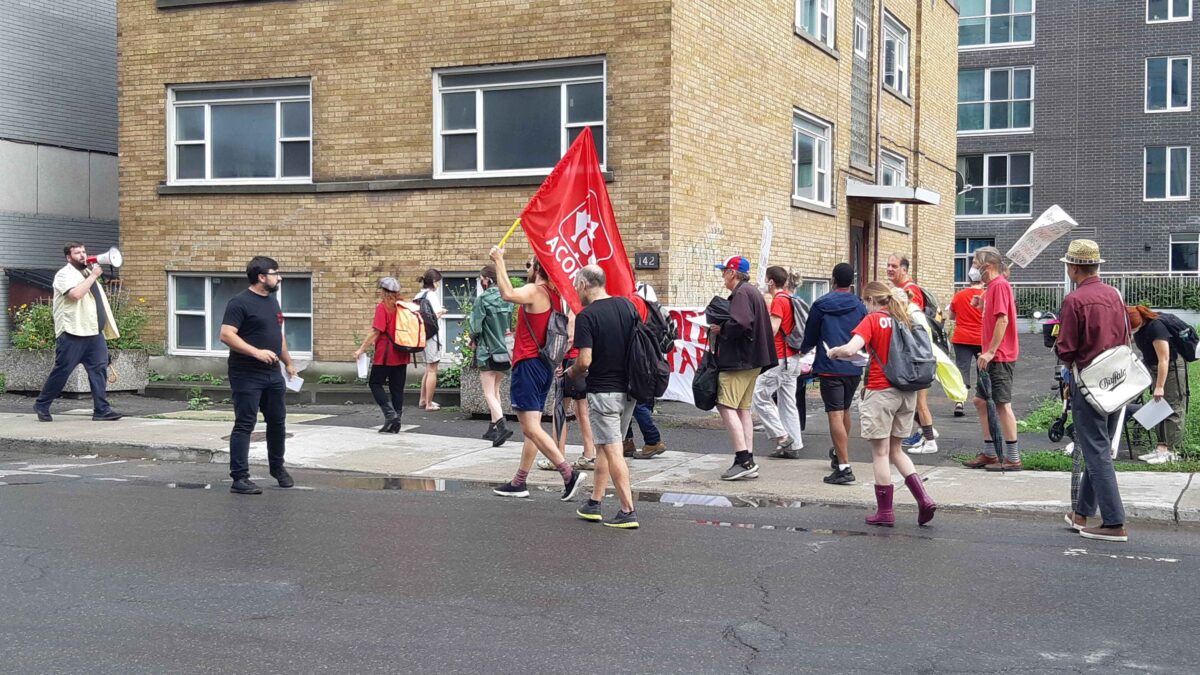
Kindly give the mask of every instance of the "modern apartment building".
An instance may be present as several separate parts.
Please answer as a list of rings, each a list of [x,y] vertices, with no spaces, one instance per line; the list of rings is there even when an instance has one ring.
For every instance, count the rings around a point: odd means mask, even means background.
[[[626,249],[638,259],[638,276],[652,282],[667,305],[701,305],[723,289],[712,265],[737,252],[758,259],[765,217],[774,225],[769,260],[802,274],[809,297],[824,292],[832,265],[851,259],[864,279],[880,277],[890,251],[910,254],[917,277],[937,291],[949,292],[953,236],[957,8],[949,0],[744,0],[672,0],[392,3],[369,0],[279,0],[268,2],[193,0],[119,0],[121,192],[125,282],[162,310],[150,326],[174,356],[223,355],[217,335],[224,303],[244,286],[244,265],[256,253],[276,257],[285,275],[280,294],[289,346],[303,358],[346,362],[368,324],[378,276],[395,275],[411,294],[418,274],[432,265],[447,275],[442,298],[450,311],[443,334],[459,333],[461,295],[470,292],[488,253],[581,128],[592,128]],[[509,245],[512,269],[520,270],[527,251],[520,235]]]
[[[1194,0],[959,0],[958,162],[960,189],[971,186],[957,198],[955,279],[963,282],[971,250],[991,243],[1006,251],[1042,211],[1057,203],[1080,223],[1072,237],[1096,238],[1106,259],[1105,272],[1200,272],[1200,213],[1196,181],[1190,178],[1200,159],[1200,119],[1196,106],[1196,61],[1200,56],[1200,25]],[[1013,277],[1015,282],[1062,280],[1060,258],[1070,237],[1066,237]]]
[[[105,249],[116,243],[118,237],[116,0],[56,0],[52,2],[10,0],[0,3],[0,255],[0,313],[0,350],[9,347],[10,319],[9,308],[47,294],[55,270],[64,264],[63,243],[73,240],[83,241],[91,249]]]

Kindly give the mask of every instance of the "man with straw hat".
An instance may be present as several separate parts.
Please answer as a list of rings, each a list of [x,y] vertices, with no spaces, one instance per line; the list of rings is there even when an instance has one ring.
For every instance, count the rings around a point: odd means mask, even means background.
[[[1101,281],[1098,266],[1103,263],[1097,242],[1078,238],[1070,243],[1066,256],[1060,259],[1067,267],[1067,274],[1077,288],[1064,299],[1060,313],[1060,330],[1055,349],[1060,360],[1077,371],[1087,367],[1103,351],[1128,343],[1130,339],[1123,301],[1117,290]],[[1128,540],[1123,505],[1117,484],[1111,451],[1111,440],[1116,431],[1121,411],[1107,415],[1100,414],[1087,402],[1077,386],[1077,378],[1073,378],[1071,392],[1076,447],[1082,452],[1086,467],[1073,511],[1065,516],[1068,525],[1086,538],[1104,541],[1124,542]],[[1102,521],[1099,526],[1088,526],[1088,519],[1094,517],[1098,506]]]

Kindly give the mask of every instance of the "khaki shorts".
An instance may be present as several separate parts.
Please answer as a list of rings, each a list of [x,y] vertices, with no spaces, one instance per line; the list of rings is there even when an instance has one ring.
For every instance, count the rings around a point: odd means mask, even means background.
[[[916,406],[917,392],[905,392],[892,388],[881,390],[865,390],[860,406],[861,420],[861,438],[869,440],[878,440],[893,437],[906,438],[909,434]]]
[[[625,393],[605,393],[590,393],[586,394],[591,428],[595,444],[599,446],[621,443],[625,437],[625,432],[629,427],[636,402]]]
[[[722,371],[718,373],[718,405],[728,408],[742,410],[747,410],[751,409],[754,388],[757,378],[762,372],[759,367],[745,370],[733,371]]]

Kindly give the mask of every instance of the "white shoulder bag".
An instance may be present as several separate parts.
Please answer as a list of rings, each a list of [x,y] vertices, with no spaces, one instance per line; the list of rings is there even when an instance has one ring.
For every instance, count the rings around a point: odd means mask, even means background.
[[[1126,316],[1128,343],[1103,351],[1083,370],[1075,369],[1076,383],[1085,399],[1098,414],[1109,415],[1115,413],[1151,386],[1153,380],[1149,372],[1130,344],[1132,333]]]

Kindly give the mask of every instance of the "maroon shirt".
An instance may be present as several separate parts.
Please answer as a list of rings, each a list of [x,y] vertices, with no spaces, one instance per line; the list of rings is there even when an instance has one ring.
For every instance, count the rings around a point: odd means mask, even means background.
[[[1064,299],[1059,318],[1061,323],[1056,345],[1057,354],[1064,363],[1082,368],[1087,367],[1100,353],[1117,346],[1128,343],[1128,329],[1124,303],[1117,290],[1101,281],[1099,277],[1091,277],[1084,281]]]

